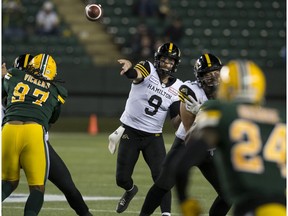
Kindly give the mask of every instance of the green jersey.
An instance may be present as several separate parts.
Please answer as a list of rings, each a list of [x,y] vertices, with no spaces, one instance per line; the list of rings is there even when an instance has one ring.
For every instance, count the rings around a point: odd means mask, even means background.
[[[226,103],[210,100],[205,103],[196,121],[198,129],[207,128],[211,128],[216,131],[219,136],[215,158],[216,165],[220,176],[220,181],[228,199],[237,205],[255,197],[269,198],[275,196],[284,196],[286,188],[286,125],[281,122],[278,112],[276,109],[240,103]]]
[[[14,121],[16,120],[25,122],[26,121],[33,121],[38,123],[44,126],[47,131],[49,123],[54,123],[57,119],[59,115],[60,111],[60,106],[64,103],[67,96],[67,90],[63,87],[53,83],[38,79],[29,74],[15,68],[13,68],[8,71],[8,74],[4,77],[2,89],[3,95],[7,95],[7,104],[4,118],[2,125],[9,121]]]

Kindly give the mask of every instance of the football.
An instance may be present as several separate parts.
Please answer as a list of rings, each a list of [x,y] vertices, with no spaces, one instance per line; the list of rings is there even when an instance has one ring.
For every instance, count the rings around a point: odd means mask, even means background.
[[[102,15],[102,9],[100,4],[88,4],[85,8],[85,14],[88,20],[91,21],[95,21],[99,19]]]

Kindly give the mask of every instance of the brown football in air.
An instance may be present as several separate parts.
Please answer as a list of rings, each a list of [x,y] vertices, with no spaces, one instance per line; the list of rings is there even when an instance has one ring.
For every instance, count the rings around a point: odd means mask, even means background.
[[[85,8],[85,12],[87,19],[91,21],[95,21],[99,19],[102,15],[102,10],[101,5],[97,4],[88,4]]]

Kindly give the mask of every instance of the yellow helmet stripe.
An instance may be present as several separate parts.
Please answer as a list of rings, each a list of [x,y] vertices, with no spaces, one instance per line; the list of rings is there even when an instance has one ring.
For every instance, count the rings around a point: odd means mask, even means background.
[[[23,68],[26,68],[29,62],[28,62],[30,55],[31,54],[26,54],[25,56]]]
[[[48,65],[48,61],[50,56],[46,54],[43,54],[42,57],[40,65],[40,72],[42,75],[44,71],[45,73],[46,69],[47,65]]]
[[[206,58],[207,66],[209,67],[213,66],[212,65],[210,58],[208,54],[204,54],[205,58]]]
[[[173,49],[173,43],[170,43],[169,46],[168,52],[171,53]]]

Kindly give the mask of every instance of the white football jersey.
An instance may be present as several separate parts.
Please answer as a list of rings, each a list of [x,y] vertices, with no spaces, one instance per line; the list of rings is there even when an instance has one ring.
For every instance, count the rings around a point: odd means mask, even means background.
[[[188,81],[190,80],[184,82],[184,84],[192,90],[195,94],[197,101],[199,101],[199,99],[202,99],[203,102],[208,100],[208,99],[204,91],[199,85],[197,81]],[[176,134],[177,137],[183,140],[184,140],[186,135],[186,131],[182,122],[181,122],[175,134]]]
[[[141,64],[137,64],[135,67],[141,67],[145,75],[143,81],[136,84],[132,83],[130,91],[129,96],[126,102],[125,109],[120,119],[122,123],[136,129],[150,133],[162,133],[163,125],[164,123],[171,104],[179,100],[178,91],[183,82],[178,79],[171,85],[166,87],[163,83],[162,85],[158,75],[155,68],[152,63],[147,61],[150,67],[150,72],[145,69]]]

